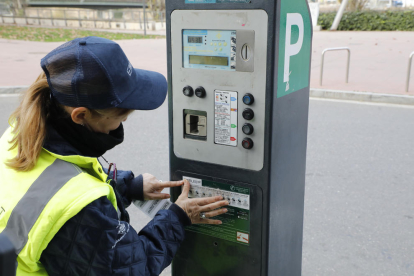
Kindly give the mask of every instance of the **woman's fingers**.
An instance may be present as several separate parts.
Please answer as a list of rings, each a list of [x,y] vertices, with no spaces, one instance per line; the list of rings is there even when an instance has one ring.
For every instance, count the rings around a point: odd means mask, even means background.
[[[229,210],[226,209],[224,208],[222,209],[218,209],[213,211],[207,212],[205,212],[205,216],[208,218],[214,217],[225,213]]]
[[[161,193],[152,193],[148,194],[149,201],[150,200],[157,200],[166,199],[170,198],[170,195],[169,194]]]
[[[208,204],[209,205],[200,206],[200,212],[205,212],[212,211],[219,208],[230,204],[225,200],[221,200],[223,201],[220,201]]]
[[[223,200],[223,197],[221,196],[213,196],[215,197],[199,198],[194,199],[196,203],[200,206],[202,206],[210,204],[216,202],[220,200]]]
[[[184,182],[183,180],[184,184],[180,197],[183,196],[187,198],[188,198],[188,194],[190,190],[190,182],[189,184],[188,180],[184,180]]]
[[[176,187],[181,186],[184,184],[184,181],[170,181],[166,182],[158,182],[157,184],[157,188],[160,189],[172,187]]]

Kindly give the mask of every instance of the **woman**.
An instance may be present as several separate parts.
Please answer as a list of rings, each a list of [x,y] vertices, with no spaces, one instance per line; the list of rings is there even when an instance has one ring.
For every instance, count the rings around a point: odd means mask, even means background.
[[[133,110],[150,110],[158,108],[164,101],[167,88],[166,80],[161,74],[133,68],[118,44],[106,39],[95,37],[74,39],[52,51],[41,62],[43,72],[26,92],[20,105],[10,117],[10,127],[0,139],[0,225],[0,233],[5,233],[12,241],[16,249],[18,264],[17,275],[159,275],[170,263],[184,237],[184,227],[193,223],[221,224],[209,218],[225,213],[227,202],[218,197],[199,199],[188,199],[189,181],[166,182],[161,184],[154,176],[147,174],[136,177],[130,172],[105,171],[97,158],[123,141],[123,123]],[[125,209],[136,199],[144,200],[168,198],[168,194],[160,193],[164,187],[175,187],[184,185],[182,194],[169,209],[158,212],[154,219],[138,233],[130,226],[128,213]]]

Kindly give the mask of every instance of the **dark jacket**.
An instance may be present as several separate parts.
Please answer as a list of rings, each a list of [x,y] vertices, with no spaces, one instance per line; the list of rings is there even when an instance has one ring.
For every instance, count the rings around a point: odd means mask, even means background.
[[[142,199],[142,176],[135,178],[132,172],[118,172],[118,180],[111,182],[117,195],[117,201],[120,214],[115,210],[112,204],[106,197],[102,197],[89,204],[75,216],[67,221],[54,237],[43,252],[40,260],[49,275],[159,275],[171,262],[180,245],[184,239],[184,227],[192,223],[181,208],[174,204],[169,209],[158,212],[154,219],[138,233],[129,223],[129,217],[125,209],[130,205],[132,199]],[[53,129],[48,129],[48,136],[44,148],[59,155],[67,155],[80,154],[68,143]]]

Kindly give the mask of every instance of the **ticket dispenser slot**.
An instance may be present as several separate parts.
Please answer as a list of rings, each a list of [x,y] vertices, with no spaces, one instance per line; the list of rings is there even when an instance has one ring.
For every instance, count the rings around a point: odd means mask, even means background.
[[[191,110],[184,110],[184,138],[205,141],[207,140],[207,112]]]

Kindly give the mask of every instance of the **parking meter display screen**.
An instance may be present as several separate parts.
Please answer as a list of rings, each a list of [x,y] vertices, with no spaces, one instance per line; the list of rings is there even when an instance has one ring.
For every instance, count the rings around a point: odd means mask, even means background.
[[[189,63],[192,64],[198,64],[211,65],[228,66],[228,57],[210,56],[204,56],[190,55],[189,58]]]
[[[236,71],[236,36],[237,32],[234,30],[183,30],[183,67],[186,68],[198,69],[219,70]]]
[[[203,37],[195,36],[188,36],[188,43],[202,43],[203,41]]]

